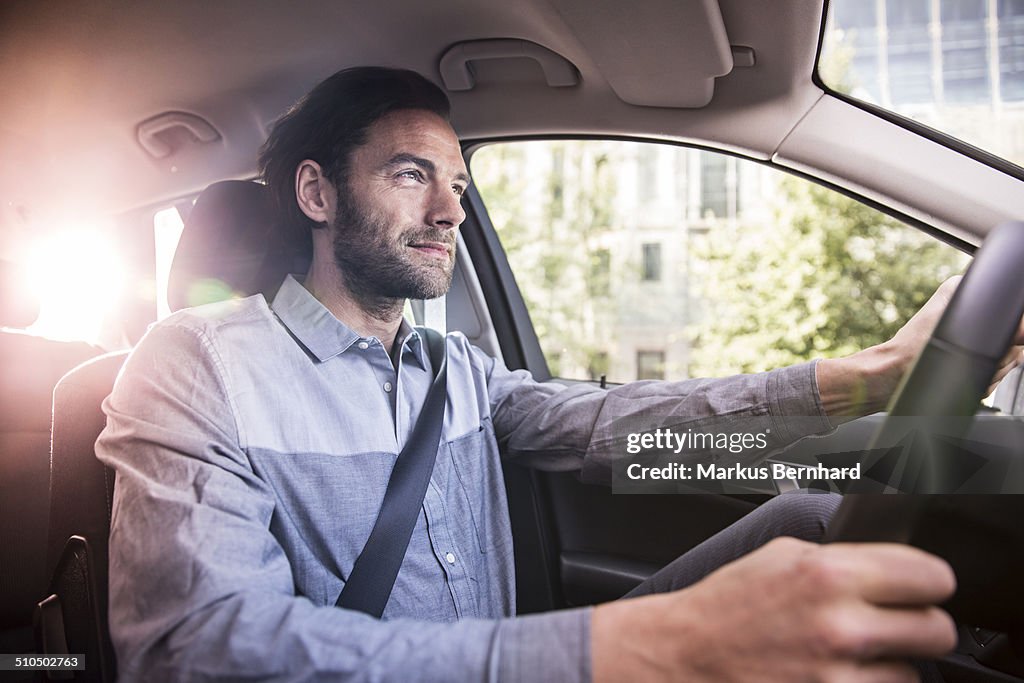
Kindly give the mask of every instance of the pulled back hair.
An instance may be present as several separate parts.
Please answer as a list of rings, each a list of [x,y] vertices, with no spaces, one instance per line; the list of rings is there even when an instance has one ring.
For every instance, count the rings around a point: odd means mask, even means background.
[[[300,162],[308,158],[318,163],[326,177],[340,193],[347,192],[347,178],[352,151],[365,143],[370,126],[386,115],[397,110],[426,110],[450,121],[450,104],[444,91],[415,71],[378,67],[356,67],[339,71],[320,83],[276,121],[258,156],[259,172],[270,191],[278,218],[286,237],[302,250],[311,249],[311,230],[325,225],[313,221],[300,210],[295,195],[295,172]]]

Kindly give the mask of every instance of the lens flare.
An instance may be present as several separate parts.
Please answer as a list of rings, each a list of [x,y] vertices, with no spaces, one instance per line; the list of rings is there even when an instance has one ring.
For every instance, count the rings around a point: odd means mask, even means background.
[[[108,236],[97,230],[82,229],[54,235],[35,245],[28,260],[31,288],[42,303],[39,318],[27,330],[32,333],[59,340],[81,340],[96,344],[103,339],[105,319],[117,306],[120,301],[124,284],[124,268],[121,258]]]

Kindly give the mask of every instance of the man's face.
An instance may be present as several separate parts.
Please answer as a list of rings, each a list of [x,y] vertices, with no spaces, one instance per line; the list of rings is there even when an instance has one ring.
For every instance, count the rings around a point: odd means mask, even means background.
[[[430,112],[413,110],[394,112],[380,119],[369,130],[366,143],[355,150],[350,161],[347,188],[339,188],[337,210],[332,226],[334,258],[346,286],[357,296],[369,297],[429,299],[440,296],[448,290],[453,272],[457,229],[466,216],[459,201],[470,181],[454,131],[443,119]]]

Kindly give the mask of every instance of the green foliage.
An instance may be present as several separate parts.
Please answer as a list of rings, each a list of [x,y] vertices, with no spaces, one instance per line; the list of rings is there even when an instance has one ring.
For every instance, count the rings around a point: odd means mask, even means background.
[[[756,372],[813,359],[845,355],[887,340],[923,304],[942,280],[962,270],[968,258],[946,245],[839,193],[793,177],[782,181],[773,220],[761,225],[723,223],[709,232],[697,249],[700,270],[695,278],[705,302],[705,315],[692,327],[694,348],[690,374],[710,376],[739,372]]]
[[[856,82],[851,66],[855,50],[854,46],[855,30],[831,35],[826,41],[818,65],[818,73],[823,83],[837,92],[849,95],[860,84]]]
[[[608,154],[602,147],[583,142],[559,141],[544,143],[543,158],[551,161],[540,178],[522,178],[525,170],[534,167],[526,160],[530,145],[494,145],[474,156],[474,175],[512,266],[552,374],[559,375],[582,371],[601,374],[608,369],[607,337],[611,328],[606,319],[610,294],[609,255],[600,238],[610,230],[614,192]],[[531,194],[528,188],[531,182],[543,191]]]

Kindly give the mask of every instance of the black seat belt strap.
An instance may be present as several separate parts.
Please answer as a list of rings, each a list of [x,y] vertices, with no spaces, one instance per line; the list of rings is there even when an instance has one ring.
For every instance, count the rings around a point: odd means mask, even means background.
[[[447,394],[447,362],[444,336],[427,328],[418,328],[427,346],[435,376],[425,402],[409,439],[396,459],[375,524],[361,553],[357,558],[347,581],[336,602],[337,607],[356,610],[380,618],[388,601],[421,508],[439,448]]]

